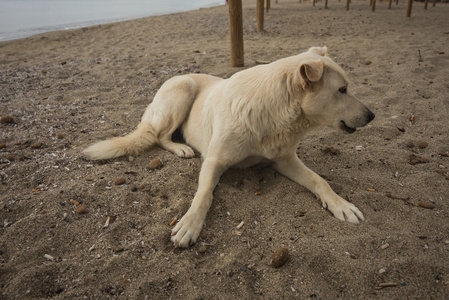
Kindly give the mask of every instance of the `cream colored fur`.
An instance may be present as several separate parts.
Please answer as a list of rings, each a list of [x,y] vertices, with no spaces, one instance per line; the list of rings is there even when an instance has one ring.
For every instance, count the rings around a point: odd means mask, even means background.
[[[175,77],[164,83],[145,112],[137,130],[126,136],[97,143],[85,150],[86,155],[94,159],[104,159],[140,152],[155,144],[182,157],[189,158],[195,156],[189,145],[199,151],[204,159],[199,178],[198,188],[190,208],[172,231],[172,240],[176,246],[186,247],[197,241],[213,198],[213,191],[221,175],[230,167],[247,167],[268,160],[278,172],[312,191],[321,201],[324,206],[340,220],[356,223],[364,219],[363,214],[353,205],[336,194],[324,179],[306,167],[295,154],[300,139],[307,131],[318,126],[330,126],[351,133],[358,127],[363,127],[374,118],[374,114],[350,93],[348,80],[343,70],[327,56],[327,47],[312,47],[308,52],[276,61],[270,64],[258,66],[236,73],[229,80],[206,75],[193,74]],[[181,129],[187,145],[171,142],[171,135],[177,128]]]

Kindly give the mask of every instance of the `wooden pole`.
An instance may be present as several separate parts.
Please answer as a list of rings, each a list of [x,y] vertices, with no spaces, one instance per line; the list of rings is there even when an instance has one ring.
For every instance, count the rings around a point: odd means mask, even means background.
[[[315,7],[315,4],[316,0],[313,0],[313,7]]]
[[[242,0],[228,0],[229,14],[230,33],[231,55],[231,67],[243,67],[244,65],[243,35],[242,9]]]
[[[392,1],[393,0],[389,0],[389,4],[388,9],[391,9]]]
[[[396,5],[398,5],[399,1],[400,0],[396,0]]]
[[[425,0],[424,9],[427,10],[428,2],[428,0]]]
[[[375,12],[376,0],[372,0],[372,4],[371,9],[374,13]]]
[[[433,5],[431,6],[435,7],[436,3],[436,0],[433,0]]]
[[[325,0],[325,4],[324,8],[327,9],[328,7],[328,0]]]
[[[270,0],[267,0],[266,5],[266,13],[270,12],[269,11],[270,8],[271,10],[271,5]]]
[[[411,13],[413,0],[408,0],[408,2],[406,16],[409,17],[411,16]]]
[[[264,0],[257,0],[257,7],[256,5],[257,13],[257,31],[259,32],[263,31],[264,15]]]
[[[350,4],[350,0],[347,0],[346,3],[346,9],[348,12]]]

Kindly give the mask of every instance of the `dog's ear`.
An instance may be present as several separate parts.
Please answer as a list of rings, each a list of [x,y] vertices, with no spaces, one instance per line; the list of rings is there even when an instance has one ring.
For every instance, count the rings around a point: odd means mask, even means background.
[[[322,56],[328,56],[328,51],[327,47],[313,47],[308,50],[308,52],[309,52]]]
[[[310,82],[316,82],[320,80],[323,74],[324,68],[324,64],[322,60],[312,60],[314,61],[303,62],[305,63],[301,64],[299,68],[300,82],[304,90],[308,86]]]

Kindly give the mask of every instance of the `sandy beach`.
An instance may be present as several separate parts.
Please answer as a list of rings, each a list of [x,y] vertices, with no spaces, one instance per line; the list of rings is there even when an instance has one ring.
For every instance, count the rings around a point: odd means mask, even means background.
[[[424,10],[422,2],[414,2],[411,18],[406,17],[406,2],[402,0],[388,9],[388,2],[377,2],[375,13],[370,10],[369,1],[354,0],[348,12],[344,2],[330,1],[326,10],[323,2],[279,0],[265,16],[265,31],[257,33],[256,1],[243,1],[245,68],[230,68],[228,8],[223,6],[73,30],[47,33],[25,39],[0,43],[0,299],[54,298],[59,299],[180,299],[448,299],[449,293],[449,4],[439,3]],[[267,167],[230,170],[223,175],[214,193],[214,200],[199,242],[187,250],[175,249],[170,241],[171,221],[185,213],[196,190],[201,158],[183,159],[156,147],[140,155],[101,162],[88,161],[81,152],[93,142],[128,133],[136,127],[144,110],[164,81],[178,74],[205,73],[225,78],[260,61],[268,62],[300,53],[311,47],[328,46],[330,56],[348,72],[354,94],[375,112],[376,120],[351,135],[325,128],[314,131],[301,141],[297,153],[306,165],[328,180],[333,189],[358,207],[367,219],[358,226],[339,221],[323,208],[313,194]],[[290,259],[278,269],[270,265],[272,254],[284,246],[290,253]],[[154,170],[149,164],[159,158],[163,166]]]

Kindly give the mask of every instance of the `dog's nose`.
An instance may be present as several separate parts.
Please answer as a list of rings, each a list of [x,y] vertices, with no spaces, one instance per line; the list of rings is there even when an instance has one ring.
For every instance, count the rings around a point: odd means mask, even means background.
[[[368,122],[370,122],[375,118],[375,114],[371,111],[369,111],[368,114]]]

